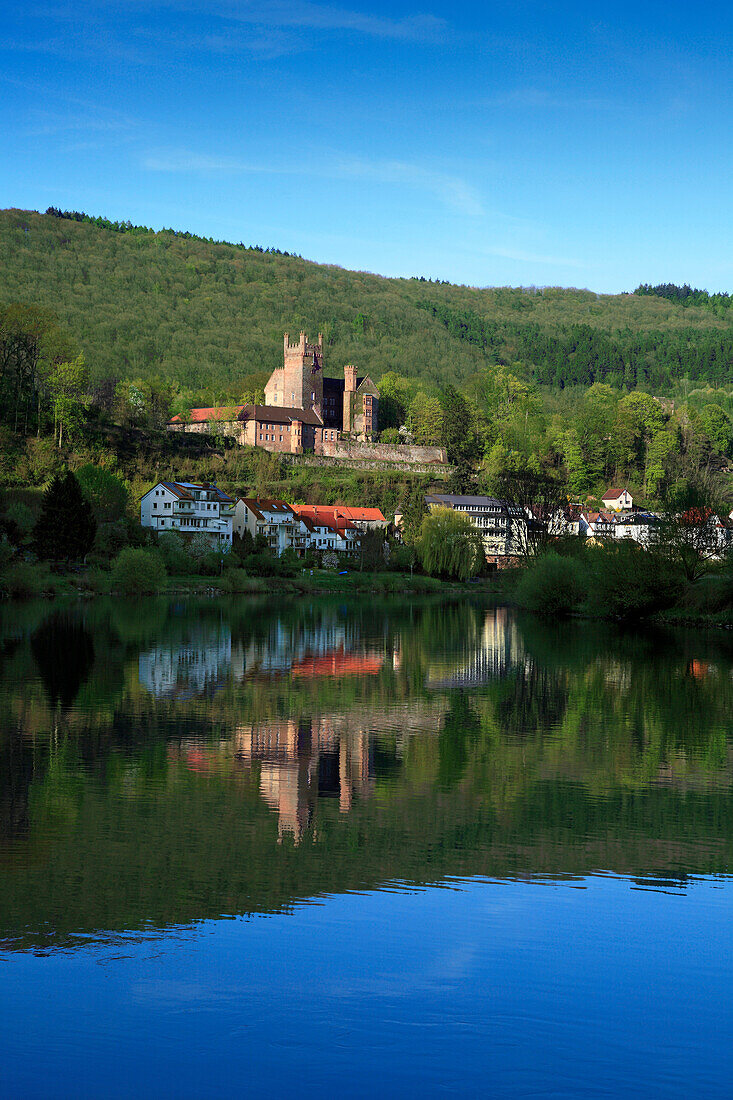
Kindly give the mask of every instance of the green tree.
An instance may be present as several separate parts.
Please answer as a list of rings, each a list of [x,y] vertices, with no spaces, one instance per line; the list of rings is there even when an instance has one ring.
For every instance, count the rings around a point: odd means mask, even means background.
[[[479,573],[483,566],[485,556],[481,534],[466,515],[449,508],[437,508],[423,518],[417,549],[423,569],[429,574],[459,579],[464,581]]]
[[[76,478],[86,499],[91,503],[98,521],[109,522],[125,517],[128,501],[128,491],[124,482],[116,475],[103,467],[89,463],[76,470]]]
[[[378,384],[380,393],[379,400],[379,419],[380,427],[384,429],[397,428],[405,424],[412,391],[412,383],[392,370],[382,375]]]
[[[674,435],[666,429],[655,433],[649,441],[646,452],[645,473],[645,492],[651,496],[655,496],[664,478],[667,460],[674,449],[675,443]]]
[[[443,407],[438,397],[431,397],[421,391],[416,394],[410,405],[408,420],[408,425],[413,435],[415,442],[420,445],[440,445],[443,439]]]
[[[401,511],[402,515],[401,532],[405,543],[411,546],[415,545],[420,536],[423,520],[428,511],[425,501],[425,492],[423,484],[417,481],[412,481],[403,500]]]
[[[702,428],[709,439],[715,453],[722,455],[729,455],[731,451],[731,444],[733,440],[733,426],[730,419],[723,409],[718,404],[705,404],[699,412],[699,417]]]
[[[85,406],[83,400],[88,383],[88,374],[83,353],[72,360],[56,364],[49,376],[49,385],[53,400],[54,432],[60,450],[64,432],[72,439],[79,434],[85,420]]]
[[[619,464],[624,471],[635,468],[644,469],[647,445],[650,439],[664,427],[665,417],[661,405],[649,394],[637,391],[629,394],[619,402],[615,432]]]
[[[66,561],[83,559],[92,548],[97,526],[92,507],[85,498],[74,474],[68,471],[55,476],[44,495],[40,514],[34,529],[34,546],[39,557],[50,560]]]
[[[452,386],[446,386],[441,391],[440,397],[442,430],[441,441],[446,449],[448,462],[463,468],[470,467],[477,455],[477,437],[475,416],[467,400]]]
[[[36,431],[40,436],[44,404],[51,394],[50,379],[57,364],[72,359],[76,353],[74,342],[61,328],[54,313],[44,307],[15,303],[0,309],[0,396],[2,400],[4,417],[14,428],[28,434],[29,426],[35,413]]]
[[[158,550],[147,550],[140,548],[125,547],[120,553],[112,566],[112,584],[114,589],[130,596],[157,593],[165,586],[166,567]]]

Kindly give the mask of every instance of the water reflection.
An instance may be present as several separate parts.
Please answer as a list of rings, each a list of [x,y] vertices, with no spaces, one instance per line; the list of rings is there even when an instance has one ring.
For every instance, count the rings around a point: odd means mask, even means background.
[[[140,684],[152,694],[163,698],[176,696],[185,698],[197,695],[208,695],[224,683],[230,672],[232,660],[231,631],[226,623],[203,624],[182,621],[176,637],[167,636],[165,642],[151,646],[140,653],[138,667]]]
[[[733,686],[730,639],[691,633],[623,633],[591,623],[546,624],[468,602],[341,603],[335,600],[302,600],[280,605],[243,599],[225,602],[103,601],[58,612],[40,604],[3,610],[0,624],[0,939],[20,946],[85,932],[179,923],[224,913],[270,912],[315,894],[376,887],[396,879],[420,884],[466,874],[493,877],[584,875],[599,869],[634,875],[641,881],[683,881],[690,875],[729,872],[733,866],[732,746]]]

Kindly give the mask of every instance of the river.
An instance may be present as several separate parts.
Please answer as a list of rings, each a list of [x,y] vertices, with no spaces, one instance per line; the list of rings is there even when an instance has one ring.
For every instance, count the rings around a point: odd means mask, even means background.
[[[297,1095],[400,1095],[724,1097],[733,1093],[733,797],[733,637],[721,632],[625,630],[594,621],[550,623],[468,601],[305,598],[286,601],[241,598],[5,604],[0,610],[0,1095],[7,1097]]]

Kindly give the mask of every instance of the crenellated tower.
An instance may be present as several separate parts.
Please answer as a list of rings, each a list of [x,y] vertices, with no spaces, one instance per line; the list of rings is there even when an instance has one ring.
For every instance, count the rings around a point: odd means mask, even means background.
[[[301,331],[298,342],[290,343],[289,333],[284,335],[284,353],[282,383],[283,404],[289,407],[307,409],[312,409],[321,415],[323,404],[323,336],[319,333],[317,343],[309,343],[305,332]]]

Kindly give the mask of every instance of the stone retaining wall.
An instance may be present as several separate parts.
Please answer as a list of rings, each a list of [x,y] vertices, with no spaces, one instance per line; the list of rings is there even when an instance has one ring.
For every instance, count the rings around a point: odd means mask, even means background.
[[[433,463],[444,465],[448,462],[445,449],[440,447],[358,442],[344,439],[323,441],[322,450],[324,456],[342,459],[396,463],[412,465],[416,463],[426,465]]]
[[[414,473],[429,474],[438,481],[447,478],[453,470],[453,466],[435,463],[426,464],[404,461],[400,462],[387,460],[373,459],[368,460],[362,459],[334,458],[325,456],[303,455],[282,455],[288,463],[308,466],[363,470],[380,470],[403,471]]]

